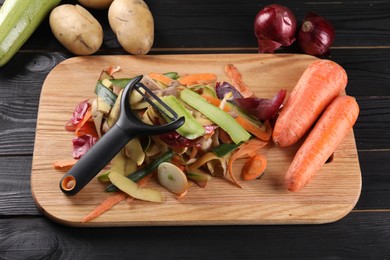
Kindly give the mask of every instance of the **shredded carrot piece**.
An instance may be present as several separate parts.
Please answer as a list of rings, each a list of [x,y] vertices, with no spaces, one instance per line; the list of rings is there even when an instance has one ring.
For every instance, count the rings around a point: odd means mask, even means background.
[[[239,91],[241,95],[245,98],[253,96],[254,94],[253,90],[250,88],[243,82],[241,73],[238,70],[233,64],[228,64],[225,66],[225,70],[226,74],[230,79],[233,86],[234,87]]]
[[[257,178],[263,174],[266,168],[267,164],[267,160],[265,156],[261,154],[257,153],[255,155],[251,156],[249,160],[245,163],[241,173],[241,176],[243,180],[253,180]]]
[[[115,68],[111,66],[111,68],[110,66],[106,72],[111,76],[113,76],[113,74],[119,71],[120,71],[121,67],[120,69],[120,66],[115,67]]]
[[[222,101],[219,99],[215,97],[209,95],[203,94],[200,95],[205,99],[211,104],[215,106],[219,107]],[[224,111],[229,112],[230,110],[231,109],[227,106],[224,106],[223,109]]]
[[[232,155],[228,162],[228,172],[234,184],[235,184],[239,187],[242,188],[241,183],[240,185],[233,173],[233,164],[236,160],[240,158],[247,157],[248,155],[258,151],[259,149],[264,147],[269,142],[265,142],[261,140],[254,138],[241,145]]]
[[[185,191],[179,194],[177,194],[177,199],[179,199],[184,198],[188,191],[188,189],[185,190]]]
[[[127,194],[123,192],[118,192],[108,197],[102,202],[93,210],[90,213],[83,217],[81,222],[84,223],[88,222],[100,216],[105,212],[109,210],[115,205],[124,200],[127,196]]]
[[[243,117],[239,116],[238,115],[235,119],[241,126],[250,133],[263,140],[266,141],[270,140],[271,136],[270,126],[265,128],[268,129],[265,131],[261,128],[255,125],[248,120]]]
[[[165,85],[169,86],[173,81],[174,80],[169,77],[159,73],[149,73],[148,76],[154,80],[156,80],[164,84]]]
[[[129,198],[128,202],[133,200],[135,198],[133,198],[125,193],[120,191],[121,192],[117,192],[113,195],[107,198],[102,202],[94,209],[82,219],[82,222],[85,223],[90,221],[100,216],[104,213],[109,210],[114,206],[125,199],[125,198],[129,197]],[[147,183],[152,177],[152,173],[144,177],[137,182],[140,187],[144,187]]]
[[[192,186],[192,182],[189,182],[187,186],[187,189],[181,193],[175,194],[178,196],[175,198],[180,199],[181,199],[185,197],[188,192],[189,188]]]
[[[74,159],[74,160],[57,161],[53,164],[54,168],[58,170],[68,170],[72,168],[72,167],[79,161]]]
[[[211,73],[193,73],[195,74],[190,74],[183,76],[178,79],[179,82],[184,85],[187,86],[198,84],[206,84],[213,83],[216,81],[217,77],[215,74]]]
[[[93,123],[88,121],[91,119],[92,115],[92,111],[91,107],[89,107],[84,116],[82,120],[77,124],[75,128],[75,132],[76,136],[81,136],[87,134],[91,134],[91,135],[96,137],[98,136],[95,128]]]
[[[78,135],[79,137],[84,135],[89,134],[95,137],[99,137],[98,136],[96,129],[96,128],[93,122],[87,122],[75,132],[77,137]]]

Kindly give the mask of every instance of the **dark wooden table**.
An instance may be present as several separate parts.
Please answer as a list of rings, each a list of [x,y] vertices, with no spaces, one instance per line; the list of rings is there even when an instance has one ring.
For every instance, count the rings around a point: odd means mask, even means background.
[[[0,259],[105,259],[111,256],[116,258],[163,259],[179,258],[188,259],[269,259],[274,258],[315,259],[390,259],[390,1],[285,1],[277,2],[291,8],[300,21],[310,10],[329,18],[336,30],[336,37],[330,58],[343,66],[349,75],[347,93],[356,97],[362,111],[354,128],[360,163],[363,183],[360,199],[350,214],[334,223],[320,225],[240,226],[199,226],[100,228],[76,228],[59,225],[46,218],[36,207],[30,191],[30,181],[36,122],[41,88],[45,78],[54,66],[72,56],[52,36],[47,19],[38,29],[11,61],[4,67],[0,68]],[[155,42],[151,54],[206,53],[257,53],[256,40],[253,34],[253,21],[257,12],[272,1],[223,1],[219,0],[185,1],[173,0],[169,1],[147,0],[155,19]],[[96,55],[109,54],[125,54],[118,44],[108,25],[105,11],[91,11],[101,21],[105,33],[103,46]],[[277,51],[297,53],[298,49],[294,46]],[[70,4],[75,1],[62,1]]]

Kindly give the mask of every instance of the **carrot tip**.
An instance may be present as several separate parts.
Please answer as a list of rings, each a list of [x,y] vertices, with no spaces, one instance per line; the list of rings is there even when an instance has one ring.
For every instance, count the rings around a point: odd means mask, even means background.
[[[285,187],[286,185],[287,190],[292,192],[296,192],[302,189],[303,188],[303,184],[301,182],[293,180],[289,180],[288,182],[287,180]]]

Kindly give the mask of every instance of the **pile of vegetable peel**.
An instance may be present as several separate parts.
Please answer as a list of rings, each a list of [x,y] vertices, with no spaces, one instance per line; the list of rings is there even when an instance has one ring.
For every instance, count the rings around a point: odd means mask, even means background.
[[[309,142],[325,139],[327,141],[315,141],[318,147],[307,145],[305,140],[297,154],[286,174],[286,188],[291,191],[297,191],[303,188],[324,164],[353,125],[357,118],[359,109],[354,98],[341,94],[347,82],[346,73],[340,65],[328,60],[320,60],[312,63],[302,75],[286,102],[287,91],[282,89],[270,99],[256,97],[251,89],[244,82],[239,70],[232,64],[226,64],[225,71],[229,81],[219,82],[214,73],[200,73],[181,75],[175,72],[160,73],[152,72],[143,75],[142,83],[157,95],[178,114],[185,117],[185,123],[174,132],[158,136],[138,137],[134,139],[118,154],[98,177],[99,181],[107,183],[106,192],[115,192],[83,219],[83,222],[91,221],[126,198],[138,199],[158,203],[165,202],[164,193],[160,190],[148,188],[147,183],[154,176],[163,189],[174,194],[177,199],[184,198],[194,184],[200,188],[206,188],[207,182],[213,178],[222,178],[242,189],[241,181],[252,181],[260,178],[266,170],[268,160],[261,151],[271,142],[282,148],[293,144],[303,137],[316,122],[323,124],[331,124],[330,129],[314,127],[308,138]],[[77,144],[82,140],[83,146],[74,145],[73,158],[62,162],[55,162],[54,167],[59,170],[68,170],[115,122],[118,117],[121,92],[130,78],[115,78],[114,74],[121,69],[112,67],[102,71],[95,88],[96,97],[79,103],[65,128],[76,133],[72,143]],[[142,95],[133,94],[129,101],[133,110],[139,115],[139,119],[145,123],[155,125],[167,123],[168,119],[143,100]],[[291,123],[302,120],[303,124],[295,125],[298,130],[307,127],[303,134],[289,137],[286,146],[282,142],[283,131],[292,132]],[[239,180],[233,171],[234,161],[244,160]],[[335,75],[334,80],[324,81],[323,76],[327,73]],[[304,100],[305,96],[312,95],[313,91],[319,94],[313,99]],[[304,166],[308,160],[315,160],[314,166]],[[299,115],[297,106],[306,108]],[[317,148],[328,151],[323,155]],[[317,111],[313,116],[308,116],[313,110]],[[333,138],[324,138],[330,132]],[[327,102],[320,101],[327,96]],[[298,99],[306,102],[297,103]],[[321,115],[323,111],[331,110]]]

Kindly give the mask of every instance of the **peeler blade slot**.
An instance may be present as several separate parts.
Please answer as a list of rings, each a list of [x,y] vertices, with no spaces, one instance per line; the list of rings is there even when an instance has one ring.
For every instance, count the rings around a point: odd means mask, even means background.
[[[176,112],[172,109],[164,102],[154,93],[151,90],[141,83],[138,83],[135,85],[135,89],[150,105],[172,121],[178,120],[178,116]],[[164,109],[161,109],[156,103],[140,90],[140,88],[144,89],[151,97],[161,105]]]

